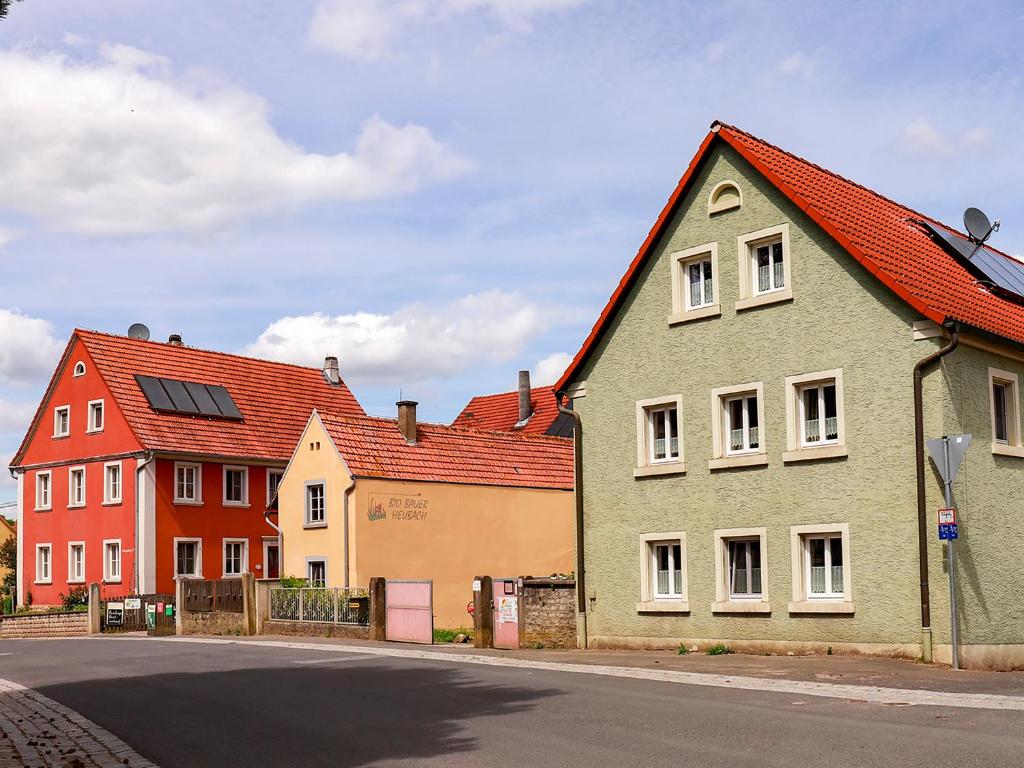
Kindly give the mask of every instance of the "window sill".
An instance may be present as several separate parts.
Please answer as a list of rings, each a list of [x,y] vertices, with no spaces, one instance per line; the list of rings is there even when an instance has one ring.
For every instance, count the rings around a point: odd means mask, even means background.
[[[97,429],[87,429],[84,434],[98,434],[103,432],[104,430],[101,428]]]
[[[721,304],[714,304],[694,309],[676,313],[668,316],[668,325],[671,326],[682,324],[692,321],[720,316],[721,314]]]
[[[783,453],[783,462],[786,463],[845,457],[849,456],[845,444],[834,444],[824,446],[804,448],[793,450],[788,450]]]
[[[58,435],[56,434],[52,436],[52,439],[57,440],[63,439],[67,439],[70,437],[70,433],[66,434],[62,434]]]
[[[644,601],[636,603],[636,609],[637,613],[690,613],[690,606],[688,601],[674,600],[658,600],[656,601]]]
[[[686,463],[677,461],[655,464],[634,468],[633,473],[634,478],[682,474],[686,473]]]
[[[992,446],[992,454],[997,455],[1024,458],[1024,446],[1015,446],[993,443]]]
[[[760,601],[753,600],[749,601],[740,601],[712,602],[711,609],[713,613],[757,614],[771,614],[771,604],[767,601]]]
[[[175,499],[173,502],[174,505],[183,506],[203,506],[204,502],[201,500],[197,500]]]
[[[302,528],[306,530],[315,529],[323,529],[328,527],[326,522],[321,523],[305,523]]]
[[[793,299],[792,288],[785,288],[781,290],[760,294],[738,300],[735,303],[735,310],[740,311],[783,302],[790,301]]]
[[[86,503],[80,503],[76,504],[68,504],[67,507],[68,510],[75,509],[82,509],[86,507]]]
[[[49,507],[35,507],[33,511],[36,512],[48,512],[52,511],[52,506],[47,506]]]
[[[36,585],[52,585],[52,580],[35,580],[33,583]]]
[[[799,601],[789,602],[788,607],[789,613],[802,614],[845,614],[852,615],[855,611],[853,602],[821,600],[815,600],[813,601]]]
[[[85,584],[85,580],[83,579],[69,579],[65,582],[69,585],[78,584]]]
[[[105,579],[101,580],[103,584],[122,584],[122,578],[112,579]]]
[[[110,501],[104,501],[101,506],[111,507],[114,506],[123,506],[123,500],[112,500]]]
[[[732,468],[764,466],[768,464],[768,459],[767,454],[763,453],[752,454],[724,457],[709,460],[708,465],[710,471]]]
[[[242,508],[248,508],[252,505],[246,502],[239,502],[225,501],[221,504],[225,507]]]

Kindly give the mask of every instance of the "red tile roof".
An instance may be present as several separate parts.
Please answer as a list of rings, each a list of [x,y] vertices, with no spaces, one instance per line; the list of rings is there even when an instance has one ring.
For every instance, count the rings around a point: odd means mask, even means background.
[[[360,416],[365,413],[344,382],[335,387],[327,383],[322,370],[230,354],[77,329],[68,345],[69,351],[76,339],[85,346],[139,443],[147,450],[215,456],[288,461],[313,408]],[[134,377],[137,374],[225,386],[243,415],[241,422],[153,411]],[[39,418],[38,414],[12,465],[17,465]]]
[[[490,432],[436,424],[417,424],[417,443],[411,446],[400,433],[396,419],[345,417],[317,411],[319,418],[355,477],[568,490],[573,488],[573,445],[571,439],[516,433]]]
[[[735,150],[897,296],[928,319],[940,324],[949,319],[1024,344],[1024,306],[986,291],[968,271],[931,238],[915,220],[926,220],[951,231],[958,231],[730,125],[715,122],[581,348],[554,388],[563,392],[611,322],[615,312],[628,293],[714,144],[723,142]]]
[[[519,410],[518,391],[473,397],[453,422],[453,426],[496,431],[512,431],[518,422]],[[524,426],[516,432],[530,434],[544,434],[560,416],[554,394],[553,386],[531,388],[531,403],[533,414]]]

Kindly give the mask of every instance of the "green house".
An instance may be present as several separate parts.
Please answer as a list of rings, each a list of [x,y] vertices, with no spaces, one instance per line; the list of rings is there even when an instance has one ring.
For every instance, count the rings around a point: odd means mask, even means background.
[[[937,513],[944,505],[942,482],[926,450],[916,451],[916,425],[925,439],[968,433],[974,437],[953,487],[958,527],[955,562],[960,657],[965,667],[1024,668],[1024,451],[1019,378],[1024,377],[1024,298],[1013,289],[1024,265],[929,218],[731,126],[714,124],[556,391],[580,416],[582,427],[582,561],[580,630],[590,647],[669,647],[726,643],[738,651],[869,653],[950,661],[952,654],[946,544],[937,537]],[[915,407],[915,365],[921,372],[920,418]]]

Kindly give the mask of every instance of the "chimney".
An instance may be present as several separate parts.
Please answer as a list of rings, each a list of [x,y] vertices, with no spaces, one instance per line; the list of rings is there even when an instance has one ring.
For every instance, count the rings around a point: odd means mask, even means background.
[[[417,427],[416,412],[417,402],[408,400],[397,401],[398,413],[398,425],[401,432],[409,444],[415,444],[417,440]]]
[[[167,344],[174,346],[183,346],[182,335],[174,333],[176,334],[170,334],[168,340]]]
[[[528,370],[519,371],[518,391],[519,413],[519,424],[526,422],[532,414],[530,374]]]
[[[336,386],[340,384],[340,375],[338,358],[335,356],[326,356],[323,368],[323,375],[329,384]]]

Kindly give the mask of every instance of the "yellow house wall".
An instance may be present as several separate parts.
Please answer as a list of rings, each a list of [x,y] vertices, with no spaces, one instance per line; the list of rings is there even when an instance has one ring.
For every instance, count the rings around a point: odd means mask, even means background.
[[[5,522],[0,522],[0,543],[4,543],[7,539],[15,537],[15,533]],[[8,575],[9,569],[0,566],[0,583]]]

